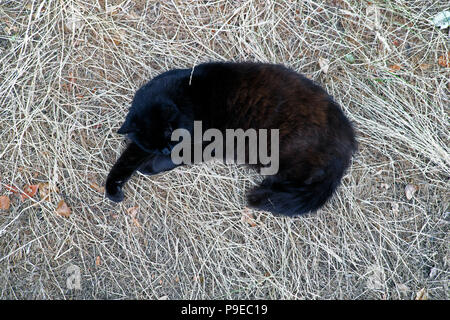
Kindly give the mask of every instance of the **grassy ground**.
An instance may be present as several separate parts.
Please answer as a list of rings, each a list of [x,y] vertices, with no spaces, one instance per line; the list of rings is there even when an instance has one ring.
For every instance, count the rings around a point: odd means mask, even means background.
[[[428,20],[446,8],[445,1],[359,1],[347,0],[259,1],[231,0],[201,1],[171,0],[167,1],[57,0],[14,1],[0,0],[0,195],[10,198],[10,209],[0,211],[0,297],[14,299],[168,298],[173,299],[266,298],[275,299],[414,299],[418,293],[430,299],[447,299],[450,261],[449,232],[449,69],[444,57],[450,52],[448,31],[433,27]],[[246,212],[244,193],[259,179],[256,173],[244,168],[215,163],[186,167],[155,177],[135,175],[125,188],[126,200],[117,206],[104,198],[101,187],[108,172],[126,144],[116,132],[124,118],[135,90],[150,78],[166,70],[213,60],[254,60],[286,64],[322,84],[335,97],[357,128],[360,149],[334,198],[318,213],[296,218],[275,218],[266,212]],[[50,201],[42,200],[39,193],[22,201],[20,193],[24,186],[42,183],[52,190]],[[80,289],[68,289],[67,280],[75,275],[73,267],[80,273]],[[68,219],[54,211],[62,199],[72,211]],[[328,73],[321,71],[318,60],[328,60]],[[417,191],[410,197],[405,194],[406,185]]]

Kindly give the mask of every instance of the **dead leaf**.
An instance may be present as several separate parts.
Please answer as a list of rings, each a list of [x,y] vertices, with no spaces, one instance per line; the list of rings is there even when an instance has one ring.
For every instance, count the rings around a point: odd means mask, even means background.
[[[9,210],[10,206],[10,200],[8,196],[4,195],[0,196],[0,210]]]
[[[135,207],[131,207],[127,209],[127,214],[131,216],[133,218],[135,218],[138,212],[139,208],[138,206],[133,206]]]
[[[64,200],[61,200],[58,204],[58,205],[55,212],[56,212],[56,214],[60,215],[60,216],[68,218],[71,214],[71,210]]]
[[[90,184],[90,188],[98,192],[99,193],[103,194],[105,192],[105,188],[102,186],[100,186],[96,183],[94,182]]]
[[[97,256],[95,261],[95,265],[98,266],[102,265],[101,264],[101,260],[100,256]]]
[[[50,194],[49,196],[50,191],[49,184],[47,183],[40,183],[39,186],[39,193],[41,200],[48,201],[50,201]]]
[[[441,67],[445,67],[446,68],[450,67],[450,52],[446,55],[441,55],[438,59],[438,63]]]
[[[117,46],[118,46],[122,43],[121,40],[116,37],[114,37],[109,40],[116,45]],[[106,38],[105,39],[106,41]]]
[[[139,228],[142,228],[140,224],[136,218],[139,208],[138,206],[133,206],[135,207],[131,207],[126,210],[128,215],[130,216],[133,222],[133,224]]]
[[[241,221],[250,225],[250,227],[254,227],[258,225],[257,224],[255,220],[255,218],[253,214],[250,210],[249,208],[244,208],[243,213],[242,211],[242,216]]]
[[[393,65],[389,67],[390,71],[394,72],[397,71],[398,71],[402,68],[398,65]]]
[[[410,200],[414,197],[413,196],[418,189],[419,188],[415,185],[409,184],[405,187],[405,194],[407,199]]]
[[[44,201],[51,201],[51,195],[53,192],[57,192],[59,191],[57,187],[51,188],[49,183],[39,183],[39,191],[40,199]]]
[[[329,65],[329,60],[321,57],[319,57],[318,64],[319,62],[320,69],[323,73],[327,74],[328,73]]]
[[[27,199],[31,198],[37,193],[39,185],[26,185],[25,187],[24,185],[23,192],[20,194],[21,196],[22,201],[24,201]]]
[[[416,296],[415,300],[426,300],[428,299],[427,292],[425,288],[420,289],[416,294]]]

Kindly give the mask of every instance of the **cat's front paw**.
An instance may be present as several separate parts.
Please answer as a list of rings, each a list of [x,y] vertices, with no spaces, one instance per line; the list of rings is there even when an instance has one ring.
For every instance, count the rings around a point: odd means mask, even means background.
[[[116,202],[120,202],[124,199],[124,195],[122,189],[122,188],[119,184],[107,182],[105,188],[105,193],[106,197],[112,201]]]

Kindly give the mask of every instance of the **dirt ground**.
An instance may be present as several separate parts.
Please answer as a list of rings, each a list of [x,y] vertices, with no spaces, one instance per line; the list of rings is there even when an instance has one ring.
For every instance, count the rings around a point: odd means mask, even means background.
[[[449,30],[436,28],[429,20],[448,7],[445,1],[397,1],[307,0],[300,1],[224,0],[208,1],[54,0],[0,1],[0,186],[0,264],[0,298],[5,299],[422,299],[449,299],[449,178],[450,166],[449,145],[450,53]],[[188,68],[203,61],[231,61],[281,62],[320,83],[340,103],[358,132],[359,151],[334,198],[317,213],[289,219],[245,209],[245,192],[261,178],[252,170],[216,162],[180,168],[153,178],[136,174],[125,187],[125,201],[116,205],[105,198],[102,190],[106,175],[126,143],[117,133],[135,91],[150,78],[172,68]]]

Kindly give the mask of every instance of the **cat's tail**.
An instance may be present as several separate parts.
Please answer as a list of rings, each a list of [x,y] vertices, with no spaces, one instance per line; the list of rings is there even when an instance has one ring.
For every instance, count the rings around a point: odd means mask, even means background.
[[[250,191],[247,197],[249,206],[254,208],[271,212],[276,215],[282,215],[293,216],[315,211],[324,205],[334,192],[338,186],[348,166],[349,162],[342,159],[334,159],[326,168],[317,170],[309,179],[300,182],[293,180],[267,179],[258,187]]]

